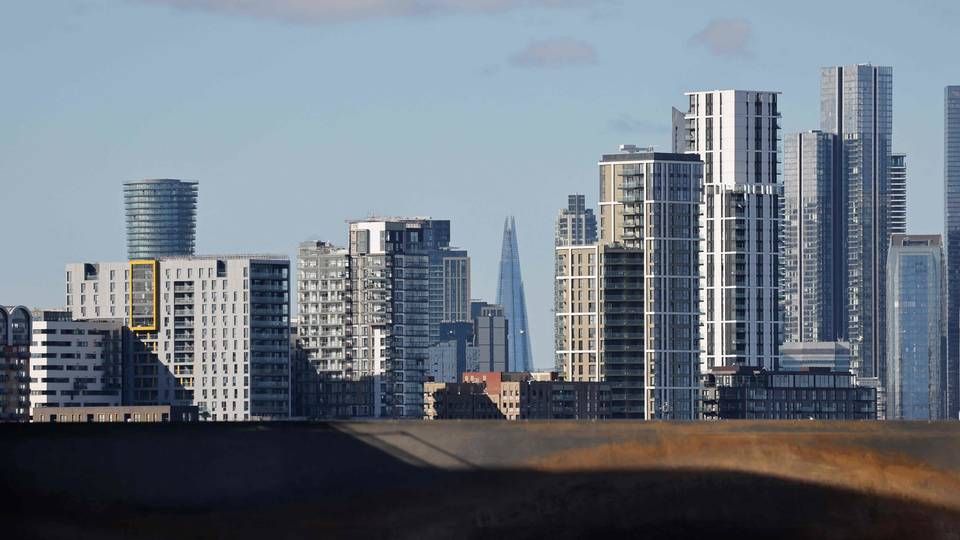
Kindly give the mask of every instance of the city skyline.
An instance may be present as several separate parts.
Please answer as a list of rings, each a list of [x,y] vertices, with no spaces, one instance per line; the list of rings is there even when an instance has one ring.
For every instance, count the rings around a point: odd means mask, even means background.
[[[494,298],[500,237],[488,210],[516,214],[525,231],[524,263],[534,364],[539,368],[551,367],[552,230],[554,213],[566,193],[593,193],[595,157],[623,142],[670,148],[670,109],[682,92],[724,88],[764,88],[782,91],[783,133],[816,128],[819,68],[868,61],[896,68],[896,151],[910,155],[910,233],[941,233],[940,209],[942,169],[942,114],[943,87],[956,81],[948,55],[949,33],[930,31],[903,45],[865,39],[876,32],[920,25],[947,27],[960,18],[947,2],[916,8],[893,3],[882,5],[883,17],[867,14],[869,30],[841,24],[857,7],[835,5],[836,20],[824,21],[809,7],[708,6],[691,20],[688,34],[655,29],[632,44],[620,29],[639,13],[629,6],[602,3],[587,7],[507,9],[494,14],[466,10],[447,15],[293,23],[235,13],[171,9],[158,3],[89,1],[81,9],[65,2],[7,7],[0,52],[14,78],[32,82],[0,89],[7,101],[17,103],[0,146],[0,177],[11,200],[43,202],[12,205],[6,219],[33,224],[33,238],[12,237],[9,252],[29,254],[37,264],[29,269],[5,266],[0,273],[0,293],[8,302],[48,308],[62,305],[62,265],[73,260],[117,260],[123,256],[122,203],[116,189],[123,181],[168,176],[194,179],[202,183],[196,253],[281,252],[293,258],[301,239],[341,237],[342,221],[375,213],[427,215],[454,220],[472,256],[473,297]],[[651,68],[668,70],[671,82],[626,89],[599,87],[588,82],[618,70],[626,51],[656,43],[674,44],[671,54],[650,60]],[[394,73],[392,63],[411,72],[387,97],[375,90],[370,77],[331,53],[346,47],[355,51],[366,71]],[[389,164],[398,178],[418,181],[417,188],[378,179],[372,166],[351,174],[352,164],[365,157],[376,144],[375,165]],[[399,46],[392,52],[358,42],[351,31],[375,27]],[[747,21],[744,39],[724,48],[716,36],[730,19]],[[488,156],[450,188],[449,170],[478,151]],[[814,32],[833,36],[796,52],[778,44]],[[424,28],[453,40],[449,50],[433,52]],[[455,59],[454,77],[438,82],[433,66]],[[494,26],[503,31],[504,41],[482,48],[478,40]],[[795,24],[785,29],[768,23],[784,9]],[[345,93],[325,83],[331,76],[353,79]],[[185,85],[155,84],[157,73],[191,82]],[[573,55],[569,41],[586,43],[595,54]],[[319,79],[301,67],[321,62],[325,76]],[[545,178],[551,181],[550,191],[536,205],[525,202],[541,194]],[[660,17],[678,16],[680,8],[656,7]],[[501,196],[510,187],[519,189],[516,201]],[[213,31],[224,37],[216,46],[205,39]],[[83,222],[53,218],[78,213]],[[399,126],[413,126],[414,132],[400,136]],[[76,45],[64,48],[64,34]],[[429,103],[437,112],[421,115]],[[530,159],[539,152],[552,159]]]

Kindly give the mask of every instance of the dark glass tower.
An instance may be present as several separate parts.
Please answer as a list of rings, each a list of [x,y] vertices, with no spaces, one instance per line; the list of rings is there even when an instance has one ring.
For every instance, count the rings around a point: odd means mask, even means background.
[[[821,131],[836,135],[834,183],[837,189],[833,200],[847,210],[845,218],[834,226],[834,239],[845,242],[837,247],[834,256],[847,261],[844,273],[835,284],[842,293],[834,298],[847,308],[838,324],[847,331],[845,337],[851,344],[851,368],[860,379],[883,380],[886,354],[886,265],[890,239],[888,212],[889,208],[892,135],[892,68],[865,64],[822,68],[821,76]]]
[[[512,216],[505,219],[497,296],[497,303],[503,307],[508,322],[509,366],[510,371],[531,371],[533,367],[529,341],[526,304],[522,279],[515,220]]]
[[[945,371],[947,380],[947,416],[956,420],[960,411],[960,353],[960,86],[949,86],[945,88],[944,132],[944,227],[945,239],[947,295],[947,342],[946,367]]]
[[[151,179],[124,183],[124,196],[126,212],[127,250],[129,259],[154,259],[170,256],[188,256],[194,254],[196,225],[197,183],[172,179]]]

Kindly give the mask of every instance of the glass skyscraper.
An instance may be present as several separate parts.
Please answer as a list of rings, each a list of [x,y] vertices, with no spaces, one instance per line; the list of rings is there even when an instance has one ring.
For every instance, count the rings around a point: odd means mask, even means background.
[[[508,339],[510,371],[533,371],[533,365],[529,339],[526,304],[521,271],[515,220],[512,216],[505,219],[497,296],[497,303],[503,307],[508,323]]]
[[[939,235],[912,235],[894,234],[889,252],[887,305],[888,315],[888,354],[885,383],[886,420],[935,420],[944,418],[945,392],[942,375],[942,356],[943,314],[942,293],[943,281],[941,239]]]
[[[197,183],[173,179],[150,179],[124,183],[124,195],[126,214],[127,250],[129,259],[154,259],[173,256],[187,256],[194,255],[196,227]]]
[[[892,68],[861,64],[823,68],[821,74],[821,130],[838,136],[834,176],[840,181],[837,202],[848,211],[835,232],[845,239],[842,252],[834,255],[848,263],[842,282],[836,285],[846,289],[845,298],[840,298],[840,305],[848,307],[840,324],[846,327],[846,339],[850,342],[852,369],[860,379],[883,380],[886,336],[885,309],[887,252],[889,247],[889,179],[892,138]]]
[[[842,316],[837,309],[846,307],[839,301],[838,272],[845,269],[846,261],[835,254],[842,249],[842,236],[835,230],[845,214],[845,209],[837,204],[834,164],[835,135],[818,131],[786,135],[785,144],[782,252],[781,300],[784,319],[784,342],[818,342],[835,340],[846,331],[836,327]]]
[[[956,419],[960,410],[960,86],[947,86],[945,90],[944,115],[944,238],[947,272],[947,356],[946,369],[948,396],[948,416]]]

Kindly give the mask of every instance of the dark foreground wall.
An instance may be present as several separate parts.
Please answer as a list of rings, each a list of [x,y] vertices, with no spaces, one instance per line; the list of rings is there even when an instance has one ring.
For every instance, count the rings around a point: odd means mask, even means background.
[[[957,538],[960,531],[960,424],[836,423],[762,423],[676,424],[625,422],[581,423],[433,422],[382,422],[329,424],[65,425],[0,425],[0,521],[5,538],[263,538],[485,538],[508,535],[517,538],[643,537],[647,538],[724,537],[837,538]]]

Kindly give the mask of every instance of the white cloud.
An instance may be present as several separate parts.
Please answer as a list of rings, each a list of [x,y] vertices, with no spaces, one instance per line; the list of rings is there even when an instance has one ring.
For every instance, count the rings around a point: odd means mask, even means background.
[[[591,44],[571,38],[555,38],[532,42],[522,50],[511,56],[510,63],[515,66],[533,68],[591,64],[596,63],[596,52]]]
[[[714,54],[720,56],[751,56],[748,46],[752,31],[752,27],[749,21],[742,19],[730,19],[718,18],[710,21],[705,27],[690,38],[690,43],[705,47]]]

